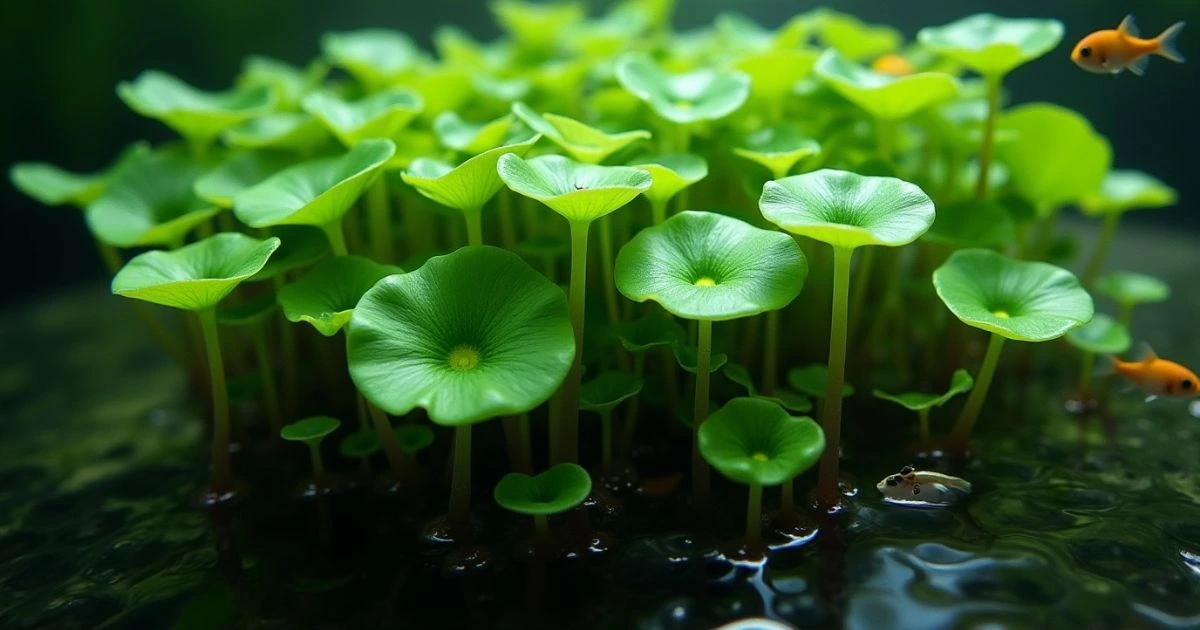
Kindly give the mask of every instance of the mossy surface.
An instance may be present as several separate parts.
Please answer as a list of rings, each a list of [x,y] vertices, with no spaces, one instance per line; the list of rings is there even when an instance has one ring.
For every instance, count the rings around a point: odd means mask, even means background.
[[[464,626],[525,627],[530,614],[523,604],[528,565],[515,553],[529,533],[479,492],[474,505],[483,528],[477,542],[499,560],[490,571],[470,579],[442,572],[448,549],[421,541],[420,528],[440,510],[439,502],[396,498],[375,490],[371,479],[328,499],[330,544],[321,544],[321,519],[313,501],[291,499],[290,487],[308,464],[299,449],[235,454],[240,475],[254,490],[234,506],[235,519],[195,508],[190,499],[207,474],[199,410],[186,401],[185,380],[135,327],[121,325],[129,305],[92,288],[21,306],[0,316],[0,409],[4,409],[5,439],[0,442],[0,615],[0,628],[236,627],[245,621],[264,628],[395,625],[407,627]],[[1150,403],[1114,388],[1110,398],[1118,437],[1110,444],[1096,421],[1082,434],[1060,403],[1074,373],[1068,364],[1024,378],[1016,361],[980,422],[979,458],[959,473],[975,486],[971,497],[947,509],[912,509],[883,504],[873,483],[912,461],[896,445],[913,438],[909,411],[861,395],[847,401],[846,465],[859,492],[832,542],[801,540],[774,550],[765,569],[735,565],[719,554],[720,544],[739,533],[744,490],[724,481],[714,486],[715,516],[704,534],[691,533],[683,491],[665,498],[625,494],[619,517],[597,505],[589,508],[590,523],[610,551],[547,565],[546,622],[577,627],[711,627],[744,615],[767,615],[804,627],[883,627],[901,618],[923,627],[988,622],[1012,626],[1153,627],[1200,614],[1200,475],[1193,471],[1200,424],[1179,404]],[[1190,237],[1134,232],[1122,236],[1119,258],[1137,257],[1146,271],[1178,283],[1200,264]],[[1161,308],[1138,311],[1136,325],[1159,350],[1193,362],[1200,354],[1186,314],[1200,309],[1200,296],[1188,293]],[[687,441],[661,442],[635,460],[644,478],[654,479],[686,466]],[[266,435],[254,408],[234,402],[236,434]],[[475,477],[483,488],[508,471],[503,456],[479,458]],[[477,435],[479,453],[503,453],[500,430]],[[1030,347],[1038,364],[1056,365],[1057,347]],[[331,471],[353,479],[358,463],[331,457]],[[449,446],[441,440],[429,451],[431,462],[441,462]],[[584,442],[598,439],[598,428],[585,424]],[[571,529],[565,516],[553,529]],[[811,487],[811,471],[797,485]]]

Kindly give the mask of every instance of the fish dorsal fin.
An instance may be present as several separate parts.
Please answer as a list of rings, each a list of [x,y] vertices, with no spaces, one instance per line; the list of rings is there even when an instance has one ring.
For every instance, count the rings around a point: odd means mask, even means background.
[[[1160,359],[1148,342],[1139,342],[1139,357],[1142,362],[1147,363]]]
[[[1119,25],[1117,29],[1120,34],[1132,37],[1140,37],[1141,33],[1137,25],[1133,14],[1128,14]]]

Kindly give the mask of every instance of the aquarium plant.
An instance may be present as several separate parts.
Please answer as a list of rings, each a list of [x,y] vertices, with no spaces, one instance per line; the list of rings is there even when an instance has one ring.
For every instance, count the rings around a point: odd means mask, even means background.
[[[975,385],[954,426],[947,447],[960,456],[965,452],[967,439],[983,407],[1005,340],[1040,342],[1056,339],[1091,320],[1094,313],[1093,300],[1070,271],[1046,263],[1019,261],[989,250],[967,249],[955,252],[933,273],[933,283],[939,297],[954,316],[967,325],[989,332],[989,341]]]
[[[942,394],[930,394],[915,392],[910,392],[899,394],[890,394],[879,389],[873,390],[873,395],[877,398],[891,402],[918,413],[919,419],[919,432],[921,443],[926,446],[931,443],[930,420],[930,413],[933,408],[940,407],[958,395],[970,391],[974,384],[974,380],[966,370],[959,369],[954,371],[948,390]]]
[[[1097,312],[1089,322],[1068,332],[1066,336],[1067,341],[1082,352],[1078,389],[1080,397],[1086,397],[1090,394],[1093,375],[1096,369],[1095,363],[1096,355],[1108,355],[1117,356],[1127,351],[1133,343],[1126,327],[1108,315]]]
[[[591,493],[592,481],[587,472],[577,464],[565,462],[556,465],[536,475],[510,473],[504,476],[495,487],[493,495],[497,504],[509,511],[533,517],[536,542],[543,552],[549,545],[549,516],[565,512],[581,504]]]
[[[326,476],[324,463],[321,452],[321,444],[324,438],[337,431],[342,424],[339,420],[326,416],[314,416],[291,423],[280,429],[280,436],[285,440],[305,443],[308,449],[313,476],[313,484],[319,491],[326,485]]]
[[[1150,275],[1128,271],[1116,271],[1096,278],[1095,289],[1098,293],[1116,302],[1119,307],[1118,323],[1128,330],[1131,326],[1134,309],[1137,305],[1163,302],[1169,299],[1171,293],[1170,286],[1165,282]]]
[[[1133,170],[1114,170],[1107,173],[1099,188],[1081,198],[1079,206],[1084,215],[1103,219],[1100,237],[1083,273],[1084,286],[1092,286],[1103,267],[1116,234],[1121,217],[1130,210],[1163,208],[1174,205],[1178,198],[1175,190],[1158,179],[1144,172]]]

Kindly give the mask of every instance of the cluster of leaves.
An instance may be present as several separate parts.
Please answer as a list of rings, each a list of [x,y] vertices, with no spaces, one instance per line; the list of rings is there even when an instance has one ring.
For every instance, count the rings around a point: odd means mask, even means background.
[[[46,164],[17,164],[11,178],[42,203],[79,207],[115,274],[114,293],[196,312],[255,303],[262,328],[306,321],[326,337],[345,332],[352,380],[372,406],[399,416],[421,407],[435,423],[460,428],[496,417],[524,417],[560,391],[548,415],[554,461],[578,459],[573,415],[583,406],[609,414],[618,403],[655,405],[683,416],[673,363],[646,373],[646,351],[666,345],[697,378],[694,425],[708,417],[708,373],[722,368],[729,354],[765,358],[762,370],[729,363],[725,372],[752,397],[736,405],[795,443],[735,448],[739,427],[724,420],[698,438],[719,469],[738,481],[772,486],[811,466],[822,444],[836,461],[848,337],[865,333],[867,353],[884,357],[907,336],[937,356],[952,320],[944,310],[909,308],[939,299],[958,320],[1003,338],[1031,342],[1056,338],[1092,319],[1092,300],[1072,274],[1052,264],[1071,260],[1074,241],[1051,230],[1058,212],[1075,205],[1112,228],[1127,210],[1171,205],[1175,192],[1147,174],[1112,170],[1110,144],[1080,114],[1047,102],[1004,108],[1003,78],[1060,44],[1061,23],[978,15],[924,30],[909,44],[897,30],[824,9],[800,14],[773,30],[731,13],[697,31],[671,30],[672,0],[622,0],[601,16],[589,18],[580,3],[543,4],[498,0],[491,7],[507,35],[484,43],[451,26],[435,32],[433,54],[399,31],[375,28],[325,35],[319,58],[302,66],[251,56],[228,91],[206,92],[160,71],[147,71],[116,91],[134,111],[162,122],[181,138],[156,147],[136,143],[105,170],[84,176]],[[795,300],[808,277],[833,279],[832,351],[823,378],[824,428],[786,423],[774,410],[804,412],[812,406],[802,393],[776,391],[775,363],[800,359],[818,327],[779,327],[779,311],[803,321],[827,323],[830,311],[823,299]],[[891,386],[937,382],[933,373],[905,379],[912,365],[901,359],[884,374],[861,369],[850,379]],[[281,355],[285,380],[300,364],[285,330],[258,358],[269,381]],[[947,396],[882,395],[923,414],[971,385],[957,374]],[[1122,305],[1147,300],[1118,275],[1104,284]],[[599,278],[588,282],[590,225],[600,226]],[[990,379],[990,352],[963,417],[981,405]],[[638,303],[651,301],[699,328],[694,342],[670,319]],[[861,254],[849,302],[852,253],[879,250],[885,269]],[[608,307],[604,317],[584,317],[588,288]],[[1083,280],[1089,285],[1102,267],[1108,242],[1102,241]],[[497,497],[530,494],[532,481],[509,481]],[[583,392],[583,370],[598,367],[607,380]],[[569,300],[555,285],[570,253]],[[161,247],[125,263],[120,252]],[[818,256],[813,241],[831,245],[835,256]],[[797,454],[764,465],[768,451]],[[286,321],[266,319],[277,302]],[[283,396],[298,393],[294,373]]]

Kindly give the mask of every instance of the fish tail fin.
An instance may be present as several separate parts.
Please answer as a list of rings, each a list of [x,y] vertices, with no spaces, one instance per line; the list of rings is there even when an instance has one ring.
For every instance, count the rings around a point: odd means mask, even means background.
[[[1160,34],[1155,40],[1157,47],[1156,53],[1172,61],[1179,63],[1185,62],[1185,58],[1179,51],[1177,45],[1177,40],[1185,25],[1185,21],[1179,21],[1169,27]]]

